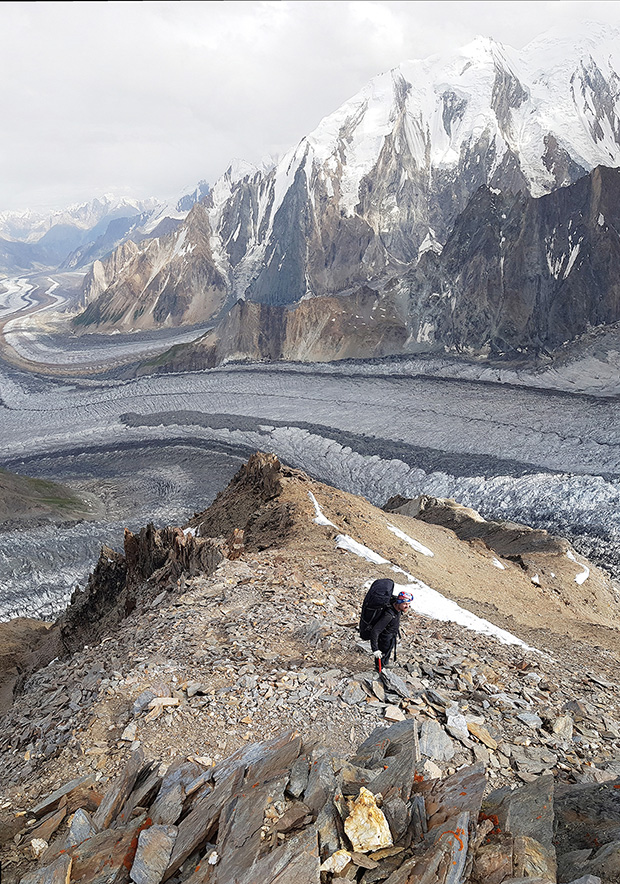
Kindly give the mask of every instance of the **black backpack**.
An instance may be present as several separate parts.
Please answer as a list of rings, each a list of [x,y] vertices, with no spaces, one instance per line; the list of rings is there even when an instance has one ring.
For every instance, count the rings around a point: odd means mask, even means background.
[[[373,626],[380,618],[387,607],[391,604],[394,585],[394,581],[388,578],[376,580],[372,583],[363,601],[359,626],[360,637],[364,640],[369,639]]]

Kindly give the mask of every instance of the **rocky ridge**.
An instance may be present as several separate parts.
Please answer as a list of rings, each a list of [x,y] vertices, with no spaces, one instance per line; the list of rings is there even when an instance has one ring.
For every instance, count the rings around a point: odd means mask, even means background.
[[[355,631],[363,585],[369,577],[391,574],[389,566],[370,563],[337,546],[337,528],[318,522],[310,491],[328,519],[345,524],[349,534],[395,560],[407,545],[380,524],[387,517],[362,500],[325,487],[267,457],[256,454],[210,508],[182,529],[127,535],[124,557],[106,550],[91,583],[57,627],[65,642],[73,635],[75,652],[32,673],[2,723],[3,792],[0,800],[4,874],[8,882],[81,881],[320,881],[339,876],[349,880],[407,882],[573,881],[587,874],[618,881],[617,785],[620,742],[620,698],[617,691],[618,649],[589,645],[570,610],[552,635],[536,626],[536,611],[511,625],[536,651],[416,614],[408,618],[396,665],[377,676]],[[415,550],[401,565],[431,580],[424,566],[457,573],[457,582],[468,584],[473,574],[486,592],[485,567],[502,578],[488,546],[462,541],[446,528],[390,513],[430,556]],[[523,567],[502,559],[517,599],[527,583],[531,608],[543,594]],[[505,623],[512,601],[495,585],[496,620]],[[394,848],[363,840],[386,829]]]
[[[85,280],[82,295],[87,308],[74,319],[76,327],[90,327],[94,325],[101,329],[139,329],[197,323],[213,317],[223,305],[227,294],[226,281],[213,259],[209,221],[203,205],[198,202],[190,211],[184,225],[166,235],[149,239],[143,249],[131,241],[124,243],[105,261],[95,261]],[[103,295],[94,299],[92,293],[102,289]]]

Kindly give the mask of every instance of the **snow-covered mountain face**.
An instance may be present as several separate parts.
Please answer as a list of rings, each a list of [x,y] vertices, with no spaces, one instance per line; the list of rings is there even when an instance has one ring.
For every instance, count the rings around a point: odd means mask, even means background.
[[[593,24],[577,39],[559,34],[540,37],[519,52],[487,38],[479,38],[455,54],[408,62],[372,80],[362,91],[325,119],[271,170],[232,167],[216,184],[205,202],[213,265],[225,277],[230,300],[242,298],[270,305],[287,305],[308,297],[344,292],[368,281],[373,285],[410,270],[425,251],[440,253],[459,215],[480,186],[537,197],[570,184],[599,165],[620,166],[620,32]],[[124,284],[122,276],[111,280],[115,291]],[[102,293],[91,285],[89,299]],[[149,297],[148,284],[136,297]],[[133,276],[136,269],[130,264],[124,271]],[[176,278],[182,284],[182,270],[177,267]]]
[[[596,30],[576,44],[560,37],[537,40],[519,53],[483,37],[452,56],[409,62],[371,81],[359,94],[321,122],[316,130],[285,156],[271,175],[243,178],[222,203],[214,202],[210,221],[230,262],[234,294],[274,304],[294,301],[306,294],[328,294],[399,270],[417,260],[420,249],[439,248],[471,196],[482,185],[539,196],[571,183],[598,165],[620,165],[620,34]]]

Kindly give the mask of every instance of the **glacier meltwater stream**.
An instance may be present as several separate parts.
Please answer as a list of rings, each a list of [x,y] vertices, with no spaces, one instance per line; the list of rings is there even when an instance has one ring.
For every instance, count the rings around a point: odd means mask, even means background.
[[[470,378],[464,365],[463,376],[439,377],[431,361],[424,372],[417,361],[407,372],[402,363],[391,372],[385,364],[293,365],[231,365],[208,371],[126,379],[103,379],[91,376],[50,377],[5,363],[0,364],[1,467],[23,474],[54,479],[101,497],[108,515],[101,520],[6,530],[0,534],[0,618],[26,614],[52,615],[64,606],[75,586],[83,582],[94,565],[102,542],[119,547],[124,525],[135,530],[150,520],[158,524],[179,522],[208,505],[252,450],[265,450],[327,482],[381,504],[397,493],[409,498],[423,493],[454,498],[492,517],[514,519],[569,535],[579,550],[617,569],[616,549],[620,526],[620,414],[615,397],[603,398]],[[54,364],[75,365],[73,341],[54,335],[51,345],[31,311],[29,322],[13,321],[8,342],[13,350],[44,361],[46,348],[53,345]],[[97,337],[97,363],[114,362],[127,341]],[[0,321],[26,305],[4,281],[8,292],[0,297]],[[77,351],[88,352],[84,337]]]

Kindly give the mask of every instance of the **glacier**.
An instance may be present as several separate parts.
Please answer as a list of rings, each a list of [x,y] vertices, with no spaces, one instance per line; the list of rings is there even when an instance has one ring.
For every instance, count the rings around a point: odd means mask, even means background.
[[[620,417],[615,400],[468,378],[384,374],[385,365],[290,366],[280,365],[232,365],[209,371],[133,379],[43,378],[0,366],[0,424],[3,440],[0,464],[11,471],[65,481],[74,488],[100,492],[111,501],[108,520],[0,532],[0,618],[23,614],[50,616],[62,609],[76,585],[82,583],[94,565],[102,542],[119,548],[124,526],[137,530],[146,522],[181,523],[209,503],[251,451],[266,450],[316,478],[382,505],[391,496],[417,497],[420,493],[453,498],[480,511],[487,518],[512,519],[567,535],[579,552],[618,570],[614,552],[620,533]]]

